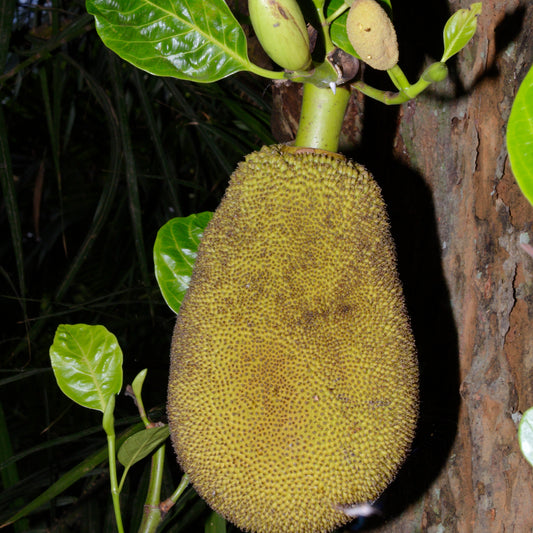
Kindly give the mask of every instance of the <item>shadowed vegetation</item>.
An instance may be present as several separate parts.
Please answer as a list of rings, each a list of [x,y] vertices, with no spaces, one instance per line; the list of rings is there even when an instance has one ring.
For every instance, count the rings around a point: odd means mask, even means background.
[[[102,449],[105,443],[100,416],[70,403],[58,390],[49,367],[48,350],[58,323],[101,323],[116,334],[124,351],[125,384],[142,368],[149,368],[145,405],[159,407],[151,416],[155,421],[164,418],[169,345],[174,316],[161,298],[153,273],[152,247],[158,228],[173,217],[216,208],[231,172],[243,155],[272,140],[270,136],[269,90],[249,75],[204,85],[152,77],[124,63],[101,43],[82,2],[16,3],[0,0],[0,95],[0,177],[2,186],[0,260],[0,308],[4,319],[1,331],[0,412],[0,467],[2,486],[0,493],[0,523],[83,461]],[[74,485],[15,525],[16,531],[113,531],[114,521],[109,501],[106,464],[94,457],[96,469],[81,477]],[[164,531],[198,531],[208,510],[190,488],[178,505],[169,522]],[[124,508],[135,509],[137,515],[127,517],[126,528],[133,531],[140,518],[148,472],[137,466],[123,497]],[[116,413],[119,433],[137,421],[132,400],[120,397]],[[172,492],[179,478],[174,458],[168,458],[172,469],[162,491]]]

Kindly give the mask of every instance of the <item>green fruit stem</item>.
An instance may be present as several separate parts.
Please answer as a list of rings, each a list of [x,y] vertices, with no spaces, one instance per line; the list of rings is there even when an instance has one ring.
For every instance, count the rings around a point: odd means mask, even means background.
[[[338,151],[339,139],[346,109],[350,98],[350,91],[343,87],[336,87],[335,92],[330,88],[320,88],[310,83],[304,83],[302,107],[297,135],[293,146],[327,150],[333,152]]]

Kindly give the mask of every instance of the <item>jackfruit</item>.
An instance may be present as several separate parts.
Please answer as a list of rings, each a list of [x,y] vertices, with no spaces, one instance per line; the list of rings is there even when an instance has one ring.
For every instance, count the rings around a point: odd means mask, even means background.
[[[389,70],[398,63],[399,53],[396,32],[390,19],[379,3],[374,0],[355,0],[350,8],[346,22],[347,35],[350,42],[363,61],[378,70]]]
[[[415,349],[397,270],[387,215],[378,185],[363,167],[331,152],[274,145],[248,155],[234,172],[226,192],[201,241],[190,285],[179,313],[173,335],[168,400],[169,427],[177,458],[195,488],[213,509],[244,530],[260,533],[314,533],[329,531],[351,520],[345,508],[374,501],[392,480],[408,452],[416,426],[418,399],[418,375]]]

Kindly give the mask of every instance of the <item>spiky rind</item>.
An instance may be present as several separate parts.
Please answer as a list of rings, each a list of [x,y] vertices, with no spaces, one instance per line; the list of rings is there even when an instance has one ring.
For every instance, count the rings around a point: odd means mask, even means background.
[[[367,170],[336,155],[271,145],[249,155],[234,172],[229,187],[202,240],[189,289],[178,316],[173,338],[168,403],[169,424],[178,460],[198,492],[212,507],[242,529],[263,533],[309,533],[329,531],[351,520],[341,509],[375,499],[393,479],[411,444],[417,417],[417,366],[413,341],[396,269],[394,249],[380,190]]]

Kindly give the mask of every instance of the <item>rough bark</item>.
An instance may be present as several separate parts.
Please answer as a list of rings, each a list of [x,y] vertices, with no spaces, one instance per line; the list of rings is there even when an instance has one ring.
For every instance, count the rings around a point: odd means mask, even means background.
[[[419,430],[412,452],[396,480],[378,503],[384,513],[362,526],[381,533],[444,532],[533,532],[533,470],[521,455],[516,437],[518,416],[533,404],[533,262],[519,244],[533,237],[533,209],[520,192],[511,171],[505,144],[505,131],[513,98],[533,59],[533,3],[529,0],[484,0],[476,37],[452,62],[451,78],[415,101],[394,109],[366,101],[361,136],[355,137],[356,147],[350,155],[367,165],[379,181],[389,208],[393,232],[396,238],[399,264],[418,345],[421,374],[421,409]],[[427,55],[440,60],[442,27],[449,14],[472,2],[413,0],[393,3],[400,42],[400,63],[413,79],[422,70]],[[386,81],[378,75],[375,85]]]
[[[459,56],[455,65],[455,82],[449,85],[449,98],[423,98],[402,107],[393,143],[394,156],[426,183],[433,205],[436,234],[451,316],[442,318],[454,327],[444,342],[450,349],[445,353],[431,345],[443,343],[441,328],[421,333],[422,400],[428,397],[429,414],[422,403],[420,447],[437,445],[431,424],[425,425],[424,416],[446,413],[448,420],[435,420],[446,446],[435,458],[441,468],[426,479],[425,490],[393,521],[377,529],[383,532],[441,531],[474,532],[533,531],[533,471],[521,456],[516,436],[518,415],[533,405],[533,300],[533,261],[520,246],[520,241],[532,237],[533,209],[521,194],[511,172],[505,142],[505,131],[514,95],[533,59],[533,4],[529,2],[492,0],[484,2],[477,35],[471,46]],[[409,462],[420,469],[417,453],[432,461],[432,450],[415,448]],[[434,363],[434,357],[448,358],[447,370]],[[412,312],[415,318],[433,303],[429,300],[422,308]],[[464,6],[453,1],[451,11]],[[439,369],[446,381],[439,384]],[[453,409],[445,408],[451,396]],[[411,303],[420,306],[420,297]],[[418,289],[406,289],[416,294]]]

